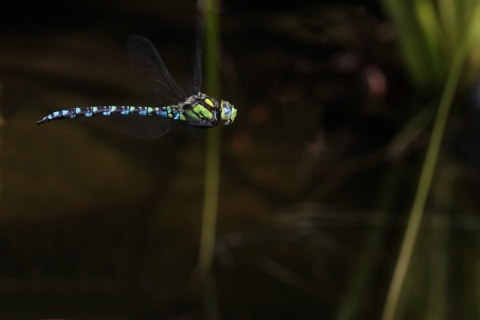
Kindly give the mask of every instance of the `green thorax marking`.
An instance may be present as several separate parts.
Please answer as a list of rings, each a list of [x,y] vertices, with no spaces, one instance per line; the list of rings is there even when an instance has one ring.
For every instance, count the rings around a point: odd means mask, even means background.
[[[184,124],[192,126],[203,127],[212,127],[217,126],[219,121],[218,117],[220,113],[219,101],[202,93],[198,93],[187,98],[187,100],[183,103],[179,104],[180,112],[179,121]]]

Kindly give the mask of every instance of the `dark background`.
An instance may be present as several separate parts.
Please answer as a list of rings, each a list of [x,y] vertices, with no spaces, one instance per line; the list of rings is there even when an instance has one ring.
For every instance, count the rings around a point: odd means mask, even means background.
[[[64,120],[36,127],[36,121],[52,111],[79,106],[106,105],[144,105],[150,103],[130,70],[125,47],[126,37],[133,32],[145,35],[155,44],[173,77],[184,86],[191,75],[195,38],[195,3],[191,1],[74,1],[10,2],[0,12],[0,104],[2,116],[0,178],[0,318],[203,319],[213,307],[223,319],[339,319],[352,308],[355,319],[374,319],[380,316],[405,223],[404,214],[410,207],[427,138],[420,134],[399,157],[392,157],[386,152],[394,136],[431,96],[415,91],[403,66],[392,25],[377,2],[265,1],[224,1],[221,5],[222,71],[222,97],[236,104],[239,114],[233,126],[221,128],[222,144],[221,181],[214,293],[200,291],[191,281],[197,259],[203,203],[205,140],[181,125],[160,139],[147,142],[130,137],[106,118]],[[474,155],[458,152],[459,158],[475,161]]]

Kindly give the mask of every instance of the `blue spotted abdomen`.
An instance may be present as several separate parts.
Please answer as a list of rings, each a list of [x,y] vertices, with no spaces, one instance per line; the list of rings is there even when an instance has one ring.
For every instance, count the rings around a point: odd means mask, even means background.
[[[180,114],[176,106],[158,107],[128,106],[95,106],[91,107],[80,107],[58,111],[56,111],[46,116],[36,123],[40,124],[56,120],[80,117],[107,116],[159,116],[174,120],[179,120]]]

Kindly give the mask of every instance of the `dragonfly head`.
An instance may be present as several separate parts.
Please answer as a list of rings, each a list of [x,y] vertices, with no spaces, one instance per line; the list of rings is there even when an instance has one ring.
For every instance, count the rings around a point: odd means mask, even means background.
[[[225,100],[221,100],[220,102],[221,108],[221,119],[224,125],[228,125],[232,123],[235,119],[236,118],[237,110],[234,105]]]

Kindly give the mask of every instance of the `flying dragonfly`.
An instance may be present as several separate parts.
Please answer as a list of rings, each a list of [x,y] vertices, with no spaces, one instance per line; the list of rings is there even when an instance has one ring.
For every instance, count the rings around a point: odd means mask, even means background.
[[[216,127],[220,122],[227,126],[235,120],[237,110],[234,105],[225,100],[219,100],[200,92],[202,72],[200,41],[198,41],[195,61],[194,74],[191,89],[188,94],[183,91],[171,77],[155,47],[147,38],[139,35],[130,35],[127,40],[127,51],[132,68],[151,95],[154,105],[150,106],[102,106],[78,107],[56,111],[49,114],[37,122],[38,125],[57,120],[80,117],[113,116],[121,126],[132,135],[146,139],[152,139],[160,137],[170,131],[175,120],[183,125],[199,128],[209,128]]]

